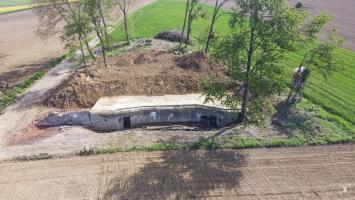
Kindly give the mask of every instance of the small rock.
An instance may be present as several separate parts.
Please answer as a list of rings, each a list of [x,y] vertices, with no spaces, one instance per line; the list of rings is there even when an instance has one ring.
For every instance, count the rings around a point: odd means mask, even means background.
[[[80,154],[78,155],[90,155],[94,153],[95,152],[95,148],[91,145],[85,145],[84,149],[78,153]]]

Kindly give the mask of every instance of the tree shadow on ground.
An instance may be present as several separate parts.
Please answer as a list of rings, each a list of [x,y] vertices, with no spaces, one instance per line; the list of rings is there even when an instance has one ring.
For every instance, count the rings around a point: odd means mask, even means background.
[[[289,135],[292,135],[297,132],[312,133],[317,132],[319,128],[319,127],[314,119],[314,118],[310,112],[296,108],[295,107],[288,104],[284,101],[281,101],[276,107],[276,111],[277,111],[272,117],[272,121],[271,123],[278,131],[283,132]]]
[[[245,166],[245,162],[246,156],[235,151],[167,151],[162,153],[160,158],[153,161],[145,165],[134,175],[125,179],[122,176],[113,178],[108,188],[103,195],[103,199],[196,199],[205,198],[211,196],[221,196],[230,190],[238,188],[242,175],[240,167]]]

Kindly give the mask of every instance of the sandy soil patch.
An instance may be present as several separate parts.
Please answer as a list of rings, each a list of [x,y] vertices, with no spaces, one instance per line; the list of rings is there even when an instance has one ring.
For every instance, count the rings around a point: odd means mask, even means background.
[[[247,150],[239,151],[176,151],[145,153],[119,153],[115,154],[40,161],[10,163],[0,163],[0,199],[125,199],[241,199],[245,200],[260,199],[355,199],[355,193],[355,150],[354,145],[336,145],[327,146]]]

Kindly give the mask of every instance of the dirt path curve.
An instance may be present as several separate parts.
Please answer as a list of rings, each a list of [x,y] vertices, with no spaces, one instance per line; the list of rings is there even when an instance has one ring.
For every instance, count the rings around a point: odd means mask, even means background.
[[[14,200],[49,199],[170,199],[269,199],[275,200],[280,199],[355,199],[355,145],[346,145],[266,149],[260,149],[237,151],[200,151],[176,152],[128,153],[82,157],[75,157],[66,159],[11,163],[0,163],[0,199]]]
[[[41,116],[43,112],[48,112],[48,108],[41,107],[41,103],[44,99],[48,97],[50,90],[54,88],[62,82],[66,80],[72,72],[76,61],[70,60],[65,60],[54,68],[48,72],[48,74],[42,79],[33,85],[18,101],[7,108],[4,114],[0,115],[0,148],[6,145],[6,142],[10,134],[30,124],[34,120]],[[154,2],[151,0],[136,0],[132,2],[130,10],[132,12],[140,8],[149,3]]]

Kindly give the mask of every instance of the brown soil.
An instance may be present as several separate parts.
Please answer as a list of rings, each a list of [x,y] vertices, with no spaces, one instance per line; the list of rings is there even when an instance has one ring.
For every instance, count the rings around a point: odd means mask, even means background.
[[[0,163],[0,199],[52,199],[156,199],[241,199],[245,200],[266,199],[280,200],[323,199],[355,199],[355,193],[355,150],[354,145],[336,145],[329,146],[265,149],[258,149],[238,151],[180,151],[133,153],[119,153],[108,155],[77,157],[62,159],[22,162],[12,162]]]
[[[104,96],[127,95],[154,95],[177,94],[186,94],[199,92],[198,81],[213,74],[220,78],[225,78],[225,69],[213,59],[204,53],[198,52],[193,53],[187,56],[179,56],[166,52],[161,52],[151,51],[146,53],[133,53],[121,56],[108,58],[108,68],[104,67],[101,60],[94,62],[90,67],[90,76],[86,70],[77,71],[68,81],[57,88],[48,100],[49,104],[59,108],[72,107],[92,107],[99,98]]]
[[[12,135],[11,136],[8,141],[8,145],[13,146],[11,145],[29,144],[45,138],[53,136],[57,131],[56,132],[54,128],[42,129],[40,129],[36,126],[38,122],[34,121],[27,127],[23,129],[18,131]]]

